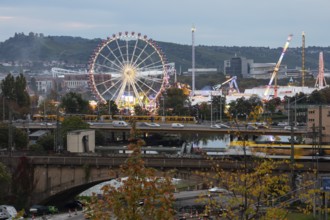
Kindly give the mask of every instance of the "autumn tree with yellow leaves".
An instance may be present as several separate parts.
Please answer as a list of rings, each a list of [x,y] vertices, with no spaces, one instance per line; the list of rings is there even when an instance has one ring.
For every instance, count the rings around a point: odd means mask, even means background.
[[[132,152],[126,162],[126,163],[121,166],[121,174],[119,175],[126,177],[121,179],[121,183],[118,188],[110,185],[107,185],[102,188],[103,192],[101,197],[94,196],[91,202],[87,207],[91,219],[111,219],[111,218],[123,220],[157,220],[174,219],[174,211],[173,207],[174,197],[173,195],[174,189],[170,175],[166,173],[161,176],[157,175],[156,170],[145,166],[141,153],[141,148],[144,144],[144,141],[138,138],[138,133],[133,122],[130,136],[130,143],[128,147]]]

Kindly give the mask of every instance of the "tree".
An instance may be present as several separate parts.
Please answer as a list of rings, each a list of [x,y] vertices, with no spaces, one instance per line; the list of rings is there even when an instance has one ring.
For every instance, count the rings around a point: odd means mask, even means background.
[[[0,87],[2,92],[2,96],[5,100],[7,104],[10,111],[21,116],[28,113],[30,108],[30,100],[29,95],[26,90],[26,80],[22,73],[16,77],[16,78],[10,74],[7,75],[5,79],[1,81]]]
[[[46,135],[45,135],[41,137],[37,140],[37,144],[41,146],[43,150],[47,152],[49,151],[53,151],[54,149],[54,135],[52,134],[48,134]]]
[[[278,97],[271,99],[266,102],[265,104],[266,110],[270,112],[272,114],[274,114],[276,110],[276,109],[281,103],[281,99]]]
[[[9,194],[10,185],[11,181],[11,175],[7,167],[2,163],[0,163],[0,203],[4,203],[8,202],[5,196]]]
[[[250,159],[245,158],[241,166],[234,171],[221,169],[217,164],[217,160],[213,160],[214,165],[211,172],[203,175],[213,180],[209,182],[209,187],[218,187],[223,189],[222,193],[218,193],[214,194],[210,193],[208,199],[200,199],[207,203],[205,210],[206,213],[210,215],[217,215],[221,214],[223,218],[230,219],[258,219],[262,218],[269,219],[284,219],[289,212],[285,209],[287,205],[283,198],[290,198],[288,193],[290,189],[288,179],[289,181],[288,175],[284,173],[273,173],[277,168],[283,165],[283,161],[275,161],[268,158],[258,159],[260,158]]]
[[[18,129],[14,127],[13,130],[13,137],[16,137],[14,138],[13,139],[13,143],[16,149],[23,149],[27,147],[28,143],[28,137],[26,132],[20,129]],[[8,124],[6,124],[0,123],[0,148],[4,149],[7,148],[8,148],[8,137],[9,137],[8,133],[9,129],[8,128]]]
[[[134,108],[135,115],[141,116],[142,115],[148,115],[148,111],[145,109],[144,109],[139,105],[135,105]]]
[[[87,100],[84,100],[80,94],[72,92],[68,92],[62,99],[62,107],[65,108],[66,113],[74,113],[72,114],[80,113],[82,114],[87,112],[88,110],[89,105]]]
[[[141,139],[137,139],[137,134],[135,128],[135,123],[133,123],[130,140],[129,149],[133,151],[127,160],[127,162],[121,166],[121,174],[127,177],[118,188],[108,185],[103,188],[103,195],[101,199],[94,196],[91,203],[88,206],[92,214],[92,219],[109,219],[112,215],[115,219],[128,220],[144,220],[173,219],[174,215],[173,204],[174,199],[173,194],[174,188],[172,184],[171,179],[167,174],[162,177],[158,177],[155,170],[150,168],[146,168],[143,160],[141,156],[141,146],[145,144]]]
[[[177,115],[189,115],[189,108],[187,107],[189,104],[189,102],[188,95],[185,95],[183,90],[178,88],[174,88],[174,87],[166,90],[166,95],[164,103],[165,105],[165,109],[167,109],[167,110],[166,114]],[[162,111],[160,108],[159,111]]]

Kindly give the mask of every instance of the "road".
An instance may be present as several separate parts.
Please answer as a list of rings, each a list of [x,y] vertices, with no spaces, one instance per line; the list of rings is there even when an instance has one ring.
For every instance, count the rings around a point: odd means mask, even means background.
[[[198,204],[198,202],[196,202],[196,199],[203,195],[204,195],[206,198],[209,193],[208,194],[208,190],[198,190],[194,191],[187,191],[179,192],[174,194],[176,200],[175,205],[176,208],[192,206]],[[50,215],[32,218],[28,218],[30,219],[41,220],[80,220],[85,219],[82,211],[76,211],[78,212],[64,213],[54,215]]]
[[[85,219],[82,211],[76,211],[78,212],[64,213],[53,215],[40,216],[33,218],[32,217],[28,219],[43,220],[68,220],[66,219],[75,220],[80,220]]]
[[[259,134],[289,135],[291,134],[291,130],[285,130],[283,126],[273,126],[268,129],[262,128],[254,130],[249,128],[247,125],[241,124],[237,126],[236,125],[229,128],[211,128],[211,123],[207,122],[200,124],[183,124],[183,127],[172,127],[171,123],[159,123],[159,126],[147,126],[142,122],[138,122],[136,127],[142,131],[157,132],[191,132],[193,131],[211,133],[221,133],[225,134],[232,133],[239,131],[258,135]],[[42,123],[38,122],[22,123],[18,123],[16,122],[12,124],[18,128],[30,130],[43,129],[56,129],[56,123]],[[119,127],[115,126],[111,123],[101,122],[94,122],[89,124],[91,129],[100,129],[116,131],[127,131],[131,129],[131,126],[124,127],[126,126]],[[294,134],[305,134],[307,131],[307,127],[303,126],[294,131]]]

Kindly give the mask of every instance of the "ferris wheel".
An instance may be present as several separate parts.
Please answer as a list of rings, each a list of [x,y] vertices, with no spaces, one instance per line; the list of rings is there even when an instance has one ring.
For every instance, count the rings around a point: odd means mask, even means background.
[[[119,108],[131,108],[135,105],[139,105],[143,108],[151,110],[156,108],[157,99],[165,88],[168,82],[168,68],[164,54],[154,41],[146,36],[139,33],[131,32],[119,32],[118,34],[114,34],[102,42],[94,51],[89,64],[89,83],[92,90],[99,102],[106,103],[110,100],[114,100]]]

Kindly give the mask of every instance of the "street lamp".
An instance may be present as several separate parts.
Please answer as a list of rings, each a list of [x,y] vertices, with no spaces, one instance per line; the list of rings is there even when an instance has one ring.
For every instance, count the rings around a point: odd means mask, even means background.
[[[213,101],[212,92],[210,93],[211,97],[211,127],[213,124]]]

